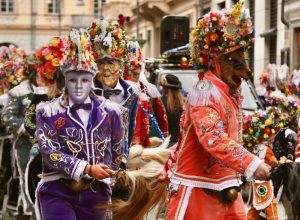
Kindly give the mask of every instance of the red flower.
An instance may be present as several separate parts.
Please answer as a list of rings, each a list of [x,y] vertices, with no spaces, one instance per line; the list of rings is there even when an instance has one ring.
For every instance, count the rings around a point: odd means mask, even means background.
[[[95,35],[95,30],[93,29],[90,30],[90,35],[93,36]]]

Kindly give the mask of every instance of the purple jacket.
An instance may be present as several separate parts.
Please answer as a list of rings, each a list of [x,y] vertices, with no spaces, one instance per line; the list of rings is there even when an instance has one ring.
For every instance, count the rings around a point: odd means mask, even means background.
[[[113,170],[117,170],[122,159],[124,148],[124,134],[122,123],[120,106],[106,99],[93,96],[91,96],[92,108],[87,128],[84,126],[76,112],[70,113],[70,107],[63,104],[63,96],[53,100],[53,101],[42,103],[37,106],[37,130],[36,135],[43,158],[43,177],[47,180],[55,180],[61,178],[70,178],[77,181],[82,177],[86,164],[92,164],[103,163],[107,165]]]

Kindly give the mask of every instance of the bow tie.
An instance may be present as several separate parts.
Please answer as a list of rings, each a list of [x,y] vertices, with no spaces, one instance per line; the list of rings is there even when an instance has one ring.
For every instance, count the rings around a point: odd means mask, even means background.
[[[112,95],[118,95],[122,92],[121,91],[120,89],[106,89],[108,90],[104,90],[104,97],[107,98]]]
[[[83,103],[81,104],[74,104],[70,109],[71,112],[74,112],[78,110],[78,109],[91,110],[92,106],[92,104],[90,103]]]

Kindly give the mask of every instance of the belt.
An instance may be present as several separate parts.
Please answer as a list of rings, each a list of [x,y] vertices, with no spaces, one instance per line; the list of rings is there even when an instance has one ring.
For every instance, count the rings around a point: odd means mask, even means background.
[[[65,179],[63,178],[59,180],[62,182],[72,190],[72,191],[76,192],[80,192],[88,189],[89,187],[93,192],[93,186],[97,181],[94,179],[82,179],[79,181],[78,182],[72,179]]]

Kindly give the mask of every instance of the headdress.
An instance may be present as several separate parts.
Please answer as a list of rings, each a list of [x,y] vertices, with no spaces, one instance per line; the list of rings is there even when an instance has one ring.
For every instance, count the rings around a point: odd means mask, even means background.
[[[142,68],[141,62],[143,61],[141,50],[138,42],[136,41],[128,41],[127,44],[127,53],[124,64],[125,65],[124,70],[124,75],[128,76],[133,74],[133,73],[137,71],[138,68]]]
[[[88,33],[85,29],[80,29],[80,30],[73,28],[70,33],[68,37],[68,41],[67,43],[68,45],[66,49],[66,58],[64,61],[63,66],[62,64],[61,69],[63,73],[64,74],[70,71],[84,71],[92,73],[95,77],[98,71],[95,61],[94,63],[94,57],[92,53],[91,43],[90,41],[90,37]]]
[[[0,95],[4,94],[5,93],[9,90],[16,86],[25,78],[24,73],[24,68],[22,64],[22,63],[14,61],[5,61],[3,65],[0,70]]]
[[[214,58],[220,55],[237,50],[240,48],[249,48],[254,42],[252,24],[248,9],[244,9],[244,3],[239,2],[234,5],[232,9],[227,9],[225,8],[219,12],[210,12],[198,20],[196,27],[192,30],[191,53],[191,62],[195,67],[199,73],[204,73],[208,70],[209,66]]]
[[[20,48],[17,48],[17,47],[13,45],[9,45],[8,47],[4,46],[1,46],[0,49],[0,64],[3,65],[4,63],[4,62],[8,61],[21,62],[19,63],[23,62],[24,58],[26,57],[26,53],[25,53],[24,49]]]
[[[104,20],[98,20],[93,22],[91,26],[88,29],[91,37],[92,45],[93,50],[96,61],[105,58],[113,58],[118,60],[123,61],[124,57],[126,54],[126,45],[127,37],[124,30],[122,28],[117,22],[113,22],[109,23],[108,21]]]
[[[53,37],[46,46],[41,47],[36,53],[36,57],[38,62],[37,68],[38,72],[43,80],[48,83],[52,84],[55,77],[55,75],[60,67],[63,63],[66,55],[67,44],[67,40],[65,38],[59,37]]]
[[[269,141],[271,137],[275,135],[281,128],[285,126],[285,118],[279,109],[275,107],[269,107],[264,111],[259,111],[252,115],[247,116],[243,118],[243,135],[244,147],[248,149],[251,152],[255,153],[256,149],[255,147],[259,144],[262,144]]]

